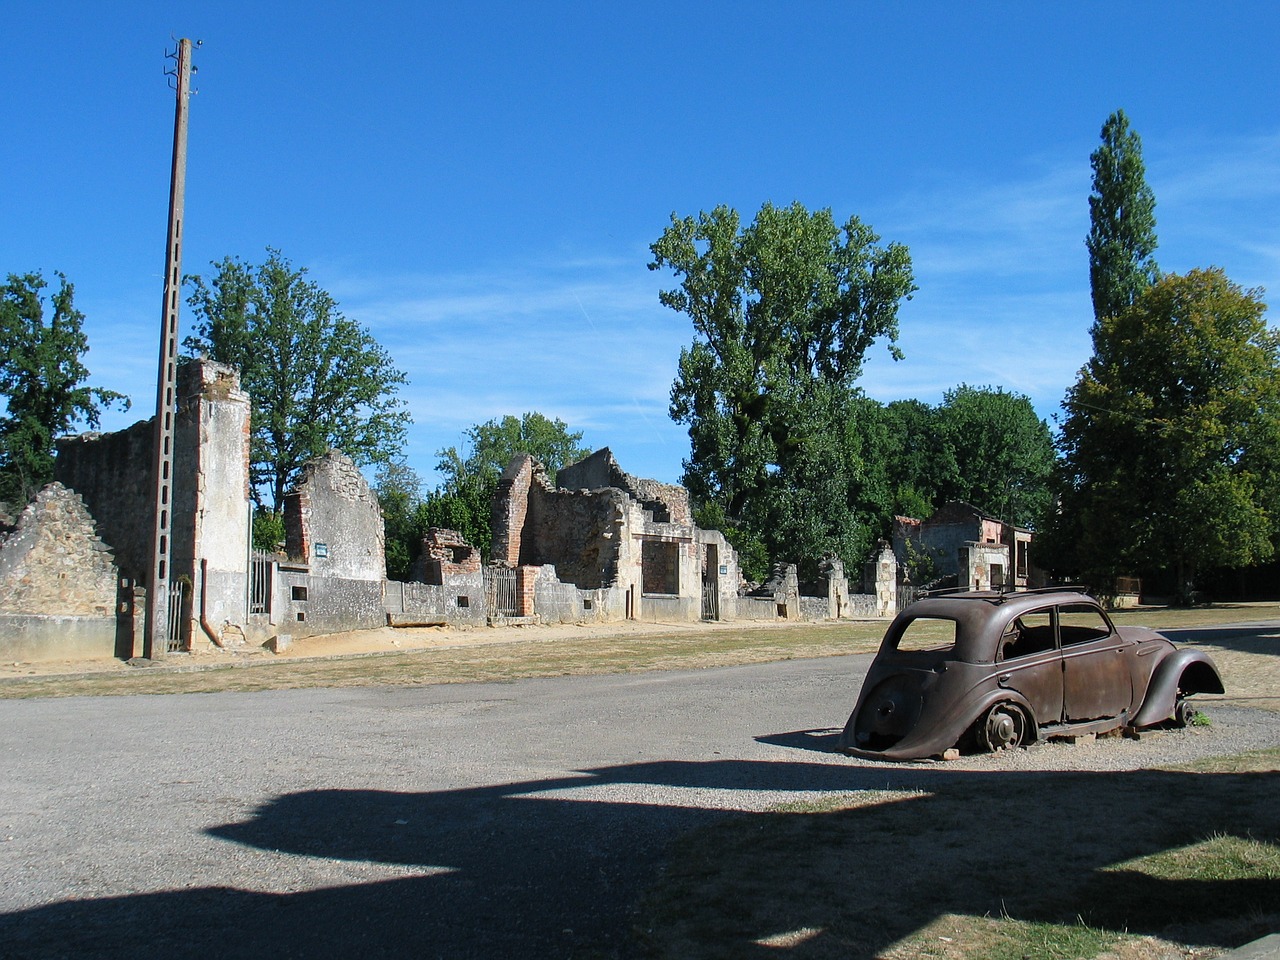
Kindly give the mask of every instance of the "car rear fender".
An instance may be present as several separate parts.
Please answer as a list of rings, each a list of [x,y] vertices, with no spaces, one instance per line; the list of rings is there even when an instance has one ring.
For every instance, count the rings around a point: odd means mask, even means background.
[[[1020,693],[1014,689],[1000,688],[989,692],[979,700],[976,707],[970,707],[967,717],[959,728],[966,732],[985,715],[994,706],[1000,703],[1013,703],[1024,711],[1028,719],[1028,742],[1033,742],[1039,739],[1038,726],[1041,721],[1028,700]]]
[[[1180,649],[1165,657],[1156,668],[1148,685],[1145,698],[1131,724],[1136,727],[1148,726],[1170,718],[1174,713],[1179,691],[1187,693],[1224,693],[1224,687],[1216,667],[1209,655],[1197,650]]]

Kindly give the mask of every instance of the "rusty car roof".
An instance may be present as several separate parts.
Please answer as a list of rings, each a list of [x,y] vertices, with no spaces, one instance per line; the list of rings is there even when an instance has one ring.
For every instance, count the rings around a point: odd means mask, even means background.
[[[907,621],[922,618],[949,619],[957,622],[956,654],[960,659],[987,662],[993,654],[1005,624],[1029,611],[1061,603],[1085,603],[1101,609],[1096,600],[1087,594],[1085,588],[1058,587],[1014,592],[978,591],[953,592],[924,597],[910,604],[897,618],[886,636],[900,634]]]

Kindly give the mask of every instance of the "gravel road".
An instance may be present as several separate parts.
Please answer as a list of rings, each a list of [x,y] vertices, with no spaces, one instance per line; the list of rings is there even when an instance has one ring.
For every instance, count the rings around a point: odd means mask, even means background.
[[[626,954],[629,906],[654,879],[671,837],[733,811],[752,811],[824,793],[916,786],[957,770],[1130,770],[1280,744],[1280,714],[1215,704],[1210,727],[1074,745],[1055,744],[943,764],[884,765],[831,754],[834,736],[850,710],[870,658],[848,657],[700,671],[526,681],[504,684],[285,691],[267,693],[0,701],[0,957],[166,956],[561,957]]]

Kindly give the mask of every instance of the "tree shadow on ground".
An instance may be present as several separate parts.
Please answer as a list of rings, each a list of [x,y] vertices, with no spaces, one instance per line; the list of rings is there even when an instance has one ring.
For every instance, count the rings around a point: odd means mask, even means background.
[[[1218,626],[1178,629],[1161,629],[1160,633],[1178,645],[1213,646],[1245,653],[1275,655],[1280,654],[1280,626],[1255,624],[1249,625]]]
[[[56,904],[0,915],[0,956],[189,956],[530,957],[629,956],[651,948],[694,957],[703,941],[638,942],[631,936],[636,900],[656,878],[671,838],[693,827],[722,828],[726,817],[698,790],[790,791],[875,794],[886,789],[918,791],[906,801],[812,815],[744,814],[745,822],[786,827],[757,834],[766,840],[710,844],[693,868],[725,885],[727,895],[698,906],[715,911],[714,955],[776,957],[780,951],[757,942],[782,927],[820,929],[824,934],[794,948],[793,956],[870,957],[943,913],[1057,916],[1063,891],[1095,885],[1103,868],[1183,843],[1189,816],[1197,832],[1276,838],[1276,772],[1228,776],[1162,772],[1059,774],[882,767],[840,757],[824,762],[759,761],[653,762],[598,768],[575,775],[478,788],[418,793],[332,789],[287,793],[260,807],[251,818],[209,832],[242,848],[405,868],[405,877],[303,892],[258,893],[212,886]],[[1178,885],[1159,900],[1217,904],[1245,899],[1275,905],[1278,892],[1272,881],[1249,888],[1210,882]],[[1163,929],[1169,916],[1143,904],[1152,891],[1143,887],[1112,920],[1136,931]],[[851,920],[839,903],[864,905],[865,918]],[[787,915],[777,916],[779,888],[801,894],[783,898]],[[1019,881],[1029,875],[1050,878],[1040,885]]]

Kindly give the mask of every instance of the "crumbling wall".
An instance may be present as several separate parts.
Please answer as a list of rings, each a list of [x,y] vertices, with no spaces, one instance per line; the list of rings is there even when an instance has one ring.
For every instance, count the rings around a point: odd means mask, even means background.
[[[411,580],[427,584],[442,585],[458,577],[481,573],[481,553],[457,531],[441,528],[431,527],[423,539],[421,553],[411,572]]]
[[[339,451],[332,450],[307,463],[297,486],[285,498],[286,552],[291,559],[309,564],[311,576],[366,581],[381,581],[385,578],[384,527],[380,506],[364,477],[351,459]]]
[[[113,657],[116,647],[117,569],[109,546],[96,534],[95,525],[80,496],[56,482],[44,488],[20,516],[15,527],[0,544],[0,658],[18,660],[40,660],[71,657]]]
[[[78,493],[104,540],[112,546],[121,575],[142,581],[149,577],[152,527],[152,485],[154,438],[154,423],[151,419],[138,422],[124,430],[106,434],[91,432],[58,439],[56,445],[55,480]]]
[[[190,505],[185,511],[175,511],[172,521],[172,568],[175,575],[189,577],[193,585],[191,636],[203,635],[219,645],[242,645],[246,620],[246,561],[250,546],[249,490],[251,402],[241,387],[236,369],[200,358],[179,366],[178,390],[181,401],[175,423],[174,503]]]
[[[527,525],[531,486],[534,482],[535,460],[526,454],[513,459],[500,478],[491,509],[491,521],[493,536],[490,555],[491,562],[514,568],[520,564],[525,530]]]
[[[652,512],[654,521],[692,527],[693,521],[688,492],[684,487],[632,476],[621,470],[609,448],[604,447],[577,463],[561,468],[557,474],[557,486],[563,489],[578,490],[593,490],[609,487],[621,490]]]
[[[280,631],[303,636],[385,626],[386,615],[383,585],[385,580],[384,527],[380,507],[366,480],[349,457],[333,450],[305,464],[299,485],[284,498],[287,564],[279,564],[279,591],[286,613]]]
[[[203,627],[217,643],[228,630],[238,638],[245,616],[248,540],[250,399],[240,388],[236,369],[203,358],[185,360],[179,365],[170,509],[171,579],[185,579],[192,585],[192,618],[183,635],[197,636]],[[153,523],[154,417],[112,434],[87,433],[58,440],[55,479],[79,493],[106,541],[112,545],[121,576],[144,584],[150,577]]]

